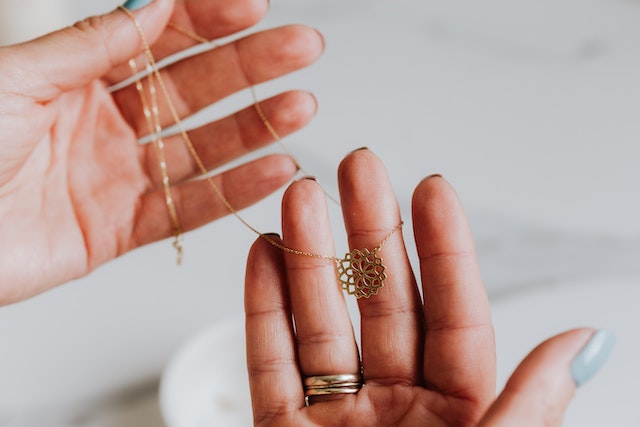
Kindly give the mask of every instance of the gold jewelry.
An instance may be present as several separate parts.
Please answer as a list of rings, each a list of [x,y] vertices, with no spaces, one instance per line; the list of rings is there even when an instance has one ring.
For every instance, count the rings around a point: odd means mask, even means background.
[[[359,299],[363,297],[368,298],[376,294],[384,285],[386,267],[382,263],[382,259],[377,255],[384,245],[394,233],[403,227],[402,221],[387,234],[373,251],[356,249],[348,253],[342,258],[294,249],[284,245],[262,233],[246,221],[230,203],[213,180],[196,150],[171,99],[169,92],[160,73],[141,25],[132,13],[127,9],[121,6],[119,8],[127,14],[135,25],[144,48],[144,52],[149,70],[149,79],[155,78],[162,92],[173,119],[191,156],[201,173],[209,183],[211,189],[229,211],[233,215],[246,227],[273,246],[287,253],[333,261],[336,265],[338,279],[343,290]],[[252,87],[256,111],[267,128],[281,145],[283,145],[279,136],[264,114],[255,95],[255,91]],[[189,35],[188,31],[174,24],[172,28]]]
[[[312,389],[341,386],[349,386],[362,385],[362,374],[338,374],[336,375],[310,376],[305,378],[303,382],[305,389]]]
[[[313,376],[306,377],[303,382],[305,394],[305,402],[308,407],[312,403],[311,398],[318,396],[325,396],[343,394],[357,394],[364,385],[363,379],[361,374],[339,374],[337,375]]]
[[[182,34],[187,36],[203,44],[211,44],[216,45],[213,41],[207,39],[194,32],[183,27],[173,22],[169,22],[167,26],[171,28]]]
[[[258,100],[255,86],[251,85],[249,88],[252,98],[254,108],[265,127],[284,152],[294,161],[300,174],[305,175],[311,175],[305,170],[282,140],[282,139],[273,126],[267,118]],[[172,22],[169,22],[168,26],[178,32],[188,37],[197,42],[217,47],[218,45],[212,40],[207,39],[192,31],[178,25]],[[339,206],[340,202],[323,188],[322,188],[327,198]]]
[[[135,59],[130,59],[129,64],[135,79],[135,85],[140,98],[153,146],[154,146],[161,174],[165,200],[173,230],[173,245],[176,251],[177,261],[178,266],[182,264],[183,256],[183,250],[181,238],[182,233],[171,191],[170,179],[168,174],[164,141],[161,135],[162,129],[159,117],[159,111],[157,101],[157,91],[151,75],[148,80],[149,92],[151,100],[151,108],[149,107],[142,82],[138,77],[138,69]],[[149,65],[147,71],[149,71]]]

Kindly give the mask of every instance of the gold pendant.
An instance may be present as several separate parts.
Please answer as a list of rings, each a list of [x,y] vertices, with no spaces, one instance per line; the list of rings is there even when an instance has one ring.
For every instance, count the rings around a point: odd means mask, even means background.
[[[338,276],[342,289],[346,291],[349,295],[354,295],[357,299],[370,297],[377,294],[379,290],[384,286],[384,281],[386,277],[385,271],[386,267],[382,263],[382,259],[377,256],[377,250],[372,252],[368,249],[355,249],[351,252],[346,254],[344,258],[338,261]]]

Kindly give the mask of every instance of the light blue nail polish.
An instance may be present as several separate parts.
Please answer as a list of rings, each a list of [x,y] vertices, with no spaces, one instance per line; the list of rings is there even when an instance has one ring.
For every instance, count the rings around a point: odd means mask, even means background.
[[[123,7],[131,11],[138,10],[151,3],[154,0],[127,0]]]
[[[606,362],[615,344],[615,337],[610,331],[604,330],[598,330],[581,351],[574,359],[571,367],[572,375],[577,387],[581,386],[594,376]]]

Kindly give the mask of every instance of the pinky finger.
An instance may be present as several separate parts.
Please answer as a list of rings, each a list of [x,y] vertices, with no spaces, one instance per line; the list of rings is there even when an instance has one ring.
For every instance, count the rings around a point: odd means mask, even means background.
[[[536,427],[561,427],[564,414],[575,393],[576,388],[589,379],[601,368],[612,350],[614,342],[613,335],[607,331],[595,331],[591,329],[576,329],[556,336],[542,343],[525,358],[508,381],[505,388],[480,423],[478,427],[505,427],[509,426]]]

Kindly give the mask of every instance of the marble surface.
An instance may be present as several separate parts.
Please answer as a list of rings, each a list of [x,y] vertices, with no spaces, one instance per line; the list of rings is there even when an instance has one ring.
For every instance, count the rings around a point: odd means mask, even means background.
[[[257,88],[261,98],[292,87],[313,90],[321,106],[315,121],[286,141],[305,167],[335,194],[335,169],[344,153],[366,144],[384,158],[407,219],[412,188],[423,176],[441,172],[457,188],[471,218],[486,286],[496,305],[506,298],[525,298],[531,290],[548,289],[550,298],[570,282],[626,279],[640,283],[640,120],[640,85],[636,79],[640,72],[640,2],[628,0],[543,0],[514,3],[506,0],[468,1],[405,0],[337,3],[308,15],[289,0],[272,0],[272,11],[259,29],[297,20],[321,29],[328,43],[325,55],[314,67]],[[232,219],[224,219],[185,237],[185,266],[176,268],[170,243],[162,242],[134,252],[103,267],[90,276],[23,303],[0,309],[0,427],[65,426],[114,427],[163,425],[156,398],[158,379],[171,356],[197,331],[242,312],[242,284],[246,252],[254,237]],[[244,213],[261,231],[279,230],[279,193]],[[83,0],[66,9],[69,22],[88,14],[108,10],[116,3]],[[337,212],[333,212],[338,249],[346,247]],[[640,343],[632,334],[618,339],[633,344],[623,348],[640,352]],[[607,412],[607,401],[590,409]],[[250,94],[242,94],[238,102],[250,103]],[[629,313],[632,322],[639,320],[637,311]]]

